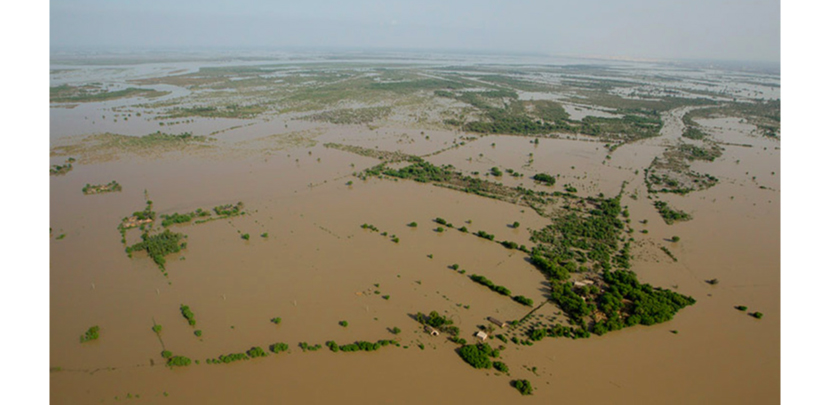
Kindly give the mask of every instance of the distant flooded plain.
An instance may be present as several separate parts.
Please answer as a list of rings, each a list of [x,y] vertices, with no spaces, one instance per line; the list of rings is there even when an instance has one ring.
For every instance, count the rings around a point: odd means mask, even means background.
[[[85,103],[75,108],[52,108],[52,165],[75,158],[71,172],[50,177],[50,393],[53,404],[112,403],[133,399],[151,403],[331,403],[515,402],[540,403],[777,403],[780,392],[780,141],[762,134],[743,116],[713,115],[693,120],[707,135],[695,145],[718,145],[722,153],[712,160],[689,160],[687,171],[710,174],[719,180],[714,186],[685,193],[649,193],[647,170],[676,142],[696,143],[683,137],[689,106],[665,110],[659,135],[622,141],[610,150],[611,139],[557,131],[535,135],[475,132],[444,122],[450,118],[423,118],[430,101],[419,91],[404,102],[394,101],[395,114],[358,123],[336,123],[302,119],[311,112],[337,109],[337,100],[315,110],[290,105],[278,82],[272,90],[278,106],[254,116],[167,118],[176,106],[244,104],[251,100],[229,94],[211,100],[199,86],[183,85],[162,100],[140,99]],[[567,315],[550,298],[550,280],[530,262],[529,254],[496,243],[507,240],[533,248],[533,234],[553,221],[528,206],[404,178],[360,174],[381,162],[367,153],[353,153],[331,144],[401,153],[509,187],[549,193],[575,188],[578,197],[617,196],[629,213],[631,268],[641,282],[693,297],[696,301],[665,323],[633,326],[586,339],[546,338],[528,345],[494,339],[499,332],[521,337],[527,325],[496,327],[487,340],[510,370],[475,369],[460,358],[458,343],[425,333],[415,314],[436,311],[452,320],[467,343],[493,319],[517,321],[544,302],[531,316],[566,323]],[[140,229],[129,229],[122,244],[118,228],[123,218],[143,209],[148,199],[159,216],[152,228],[161,231],[160,216],[243,202],[245,214],[201,223],[172,224],[167,229],[187,235],[185,249],[167,256],[163,272],[144,251],[126,255],[125,246],[140,242]],[[154,144],[106,146],[82,139],[98,133],[144,136],[158,130],[173,134],[187,132],[207,140],[183,138],[170,146]],[[284,342],[289,351],[227,364],[209,364],[208,359]],[[331,352],[325,342],[398,341],[377,351]],[[528,308],[470,280],[476,273],[536,303]],[[667,224],[653,204],[658,200],[691,215],[691,220]],[[85,196],[83,186],[116,180],[123,191]],[[187,367],[167,367],[163,350],[194,360]],[[530,380],[534,394],[522,397],[510,381]],[[92,325],[100,326],[100,338],[80,344],[79,337]],[[233,92],[268,100],[262,85]],[[530,179],[537,172],[557,176],[553,186]],[[136,64],[142,78],[169,79],[170,68],[155,77]],[[93,71],[60,74],[78,83]],[[180,305],[187,305],[195,315],[194,327],[183,316]],[[548,93],[567,96],[578,90],[550,87]],[[112,78],[124,85],[135,85],[126,73]],[[518,173],[497,177],[489,172],[494,167]],[[479,230],[495,235],[495,242],[472,235]],[[300,342],[323,345],[318,351],[301,349]],[[192,75],[201,71],[195,67],[176,75]],[[440,73],[449,61],[431,67]],[[761,320],[747,313],[763,312]]]

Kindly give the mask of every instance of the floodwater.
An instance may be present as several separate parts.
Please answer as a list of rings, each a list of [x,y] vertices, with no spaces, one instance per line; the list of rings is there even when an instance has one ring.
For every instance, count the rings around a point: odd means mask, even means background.
[[[197,120],[192,127],[198,135],[224,129],[217,150],[202,154],[170,154],[144,159],[128,156],[102,163],[85,163],[82,156],[68,175],[51,177],[50,366],[50,394],[54,404],[111,403],[138,396],[147,403],[409,403],[504,402],[520,400],[509,380],[530,379],[536,391],[522,402],[698,404],[777,403],[779,399],[780,339],[780,159],[777,141],[757,137],[741,123],[727,120],[700,122],[720,141],[751,146],[726,146],[722,157],[713,162],[694,162],[692,169],[722,179],[716,187],[684,196],[659,194],[659,199],[694,215],[691,221],[666,225],[654,208],[643,180],[643,169],[681,134],[681,110],[667,114],[663,136],[621,146],[608,161],[602,143],[565,139],[541,139],[537,146],[527,137],[486,135],[453,149],[468,134],[388,125],[377,129],[289,120],[248,120],[255,124],[235,129],[233,120]],[[633,268],[640,280],[694,297],[697,303],[680,311],[672,321],[648,327],[640,326],[582,340],[546,339],[530,347],[509,344],[501,355],[511,375],[473,369],[454,354],[455,344],[423,333],[410,315],[436,310],[451,317],[468,341],[489,315],[506,321],[522,317],[528,309],[471,281],[467,275],[479,274],[539,303],[544,301],[545,280],[522,253],[453,229],[437,232],[436,217],[530,247],[530,231],[550,223],[528,208],[412,181],[356,178],[350,175],[379,161],[322,146],[327,141],[422,155],[445,149],[428,160],[485,176],[490,167],[512,168],[525,176],[498,179],[506,185],[561,191],[566,183],[574,185],[581,195],[615,195],[627,181],[623,203],[630,209],[633,229]],[[126,257],[117,227],[122,217],[143,208],[145,189],[159,215],[244,201],[247,215],[231,219],[171,227],[188,235],[188,249],[167,258],[168,279],[144,254]],[[398,338],[403,347],[387,347],[375,352],[302,352],[297,344],[387,339]],[[310,131],[315,144],[283,145],[268,151],[234,148],[235,143],[298,131]],[[238,363],[208,366],[204,360],[278,342],[289,343],[290,352]],[[94,133],[76,109],[52,109],[52,137]],[[81,194],[82,185],[113,181],[121,183],[123,192],[89,196]],[[162,349],[202,362],[175,371],[163,366]],[[199,339],[179,312],[179,304],[189,305],[203,334]],[[534,184],[529,178],[538,171],[560,175],[554,188]],[[79,345],[78,338],[91,325],[101,326],[99,340]],[[734,309],[739,304],[765,315],[760,321]],[[136,134],[145,133],[143,119],[126,122]],[[679,260],[673,263],[659,248],[666,245]],[[151,329],[154,323],[163,325],[160,341]],[[370,223],[389,236],[360,228]],[[138,230],[128,232],[128,244],[138,240]],[[467,271],[465,276],[449,268],[452,263]],[[542,312],[553,315],[558,311],[550,304]],[[281,316],[279,326],[268,321]]]

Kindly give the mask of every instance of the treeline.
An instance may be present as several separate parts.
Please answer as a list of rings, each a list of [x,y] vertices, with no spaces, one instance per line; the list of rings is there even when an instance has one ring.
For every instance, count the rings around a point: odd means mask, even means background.
[[[470,277],[472,280],[489,288],[493,291],[506,296],[511,296],[511,292],[505,287],[496,285],[491,281],[484,276],[472,274]]]
[[[654,205],[657,209],[659,213],[666,223],[670,225],[677,221],[687,221],[692,219],[691,215],[687,213],[680,210],[675,210],[670,207],[667,202],[661,201],[655,201]]]
[[[378,340],[377,342],[359,341],[351,344],[343,345],[337,345],[337,343],[333,341],[327,341],[326,346],[333,352],[337,352],[341,351],[345,352],[368,351],[375,351],[390,344],[395,345],[399,344],[393,340]]]

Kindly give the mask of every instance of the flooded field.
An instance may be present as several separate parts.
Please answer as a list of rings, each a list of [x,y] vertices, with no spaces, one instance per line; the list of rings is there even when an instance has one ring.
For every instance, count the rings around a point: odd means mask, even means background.
[[[51,86],[72,91],[76,101],[51,103],[50,252],[50,396],[54,404],[115,403],[128,399],[151,403],[404,403],[509,402],[546,403],[778,403],[780,391],[780,120],[778,76],[642,63],[448,58],[341,59],[299,58],[253,61],[218,60],[87,65],[69,58],[52,63]],[[487,359],[510,369],[476,368],[459,353],[481,341],[478,331],[498,353]],[[644,285],[645,298],[627,294],[616,307],[609,303],[618,287],[608,275],[630,272]],[[434,312],[452,323],[438,326],[439,336],[427,334],[422,316]],[[182,239],[162,249],[144,240],[180,232]],[[81,189],[116,181],[120,189],[87,196]],[[533,395],[523,396],[513,386],[518,379],[532,383]],[[99,331],[85,343],[78,340],[94,325]],[[349,350],[354,342],[368,342],[369,349]]]

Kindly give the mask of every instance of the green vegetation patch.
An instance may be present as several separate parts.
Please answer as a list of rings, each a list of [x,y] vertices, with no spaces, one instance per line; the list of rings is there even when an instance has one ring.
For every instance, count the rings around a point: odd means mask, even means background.
[[[496,285],[491,281],[484,276],[472,274],[470,277],[472,280],[489,288],[493,291],[506,296],[511,296],[511,292],[505,287]]]
[[[52,165],[50,168],[50,175],[64,175],[68,173],[69,171],[73,170],[73,167],[71,163],[67,163],[63,165]]]
[[[80,337],[80,341],[81,343],[88,342],[93,340],[97,340],[99,337],[100,328],[96,325],[89,328],[85,333],[85,334]]]
[[[492,348],[486,343],[479,343],[474,345],[466,345],[458,349],[458,354],[462,359],[473,367],[479,369],[490,369],[493,365],[491,358],[495,358],[499,357],[499,351]]]
[[[97,194],[111,192],[118,192],[122,191],[122,186],[114,180],[109,183],[100,185],[91,185],[87,183],[83,188],[82,191],[85,195]]]
[[[523,379],[519,380],[515,380],[511,382],[511,385],[519,391],[523,395],[532,395],[533,389],[531,384],[528,380]]]
[[[131,256],[132,252],[141,251],[146,251],[160,269],[164,270],[166,261],[164,256],[175,253],[186,247],[186,243],[180,241],[187,236],[180,233],[172,233],[169,229],[165,229],[162,233],[151,235],[147,232],[143,233],[141,237],[143,241],[126,248],[127,253]]]
[[[347,109],[339,109],[306,116],[302,117],[302,119],[314,121],[318,121],[327,122],[335,124],[367,124],[379,119],[385,118],[391,114],[391,107],[367,107],[369,108]]]
[[[113,91],[108,91],[99,85],[87,85],[79,86],[61,85],[59,86],[50,87],[50,102],[54,103],[81,102],[96,102],[113,100],[122,98],[142,96],[140,97],[154,98],[170,94],[170,91],[158,91],[151,89],[137,88],[131,87],[126,89]]]
[[[676,222],[688,221],[692,219],[691,215],[685,212],[680,210],[676,210],[669,206],[668,202],[660,201],[655,201],[654,205],[657,210],[666,223],[670,225]]]
[[[190,326],[195,326],[196,322],[195,317],[189,306],[185,305],[181,304],[183,305],[180,305],[180,311],[187,321]]]
[[[418,312],[415,316],[416,321],[426,326],[429,326],[435,329],[449,334],[452,336],[457,336],[459,332],[459,328],[453,325],[454,322],[450,319],[441,315],[436,311],[431,311],[428,315]]]

